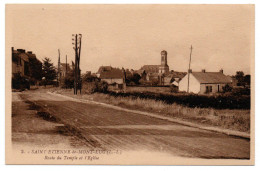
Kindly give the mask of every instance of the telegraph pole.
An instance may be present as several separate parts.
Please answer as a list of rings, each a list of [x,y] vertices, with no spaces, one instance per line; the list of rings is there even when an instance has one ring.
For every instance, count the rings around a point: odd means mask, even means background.
[[[67,54],[66,57],[66,68],[65,77],[67,77]]]
[[[58,72],[57,76],[58,74],[57,79],[59,87],[60,85],[60,78],[61,80],[60,76],[61,78],[60,73],[60,51],[58,48]]]
[[[81,48],[81,42],[82,34],[79,34],[79,45],[78,60],[78,83],[80,91],[80,95],[81,93],[81,85],[82,87],[81,83],[82,85],[81,81],[81,77],[80,62]]]
[[[65,80],[66,90],[67,88],[67,54],[66,57],[66,69],[65,76]]]
[[[189,94],[189,89],[190,75],[190,69],[191,61],[192,49],[193,49],[191,44],[190,53],[190,58],[189,63],[188,76],[188,84],[187,91]]]
[[[78,88],[80,88],[80,93],[81,91],[81,85],[79,85],[80,83],[80,69],[79,64],[80,66],[80,60],[81,46],[81,42],[82,34],[72,34],[73,38],[72,39],[73,42],[75,39],[75,44],[74,42],[71,44],[76,45],[72,48],[75,50],[75,60],[74,77],[74,94],[78,94],[77,93]]]

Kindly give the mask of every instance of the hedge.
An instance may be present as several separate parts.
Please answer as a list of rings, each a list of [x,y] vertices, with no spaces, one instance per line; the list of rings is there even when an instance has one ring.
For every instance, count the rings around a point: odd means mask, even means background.
[[[205,108],[226,109],[250,109],[250,96],[248,95],[235,96],[233,95],[220,95],[210,96],[206,95],[190,94],[165,94],[161,93],[145,92],[110,92],[112,91],[106,93],[108,94],[115,97],[129,97],[134,98],[149,99],[153,99],[157,101],[162,101],[168,104],[172,104],[175,103],[183,105],[194,108],[196,107],[199,108]]]

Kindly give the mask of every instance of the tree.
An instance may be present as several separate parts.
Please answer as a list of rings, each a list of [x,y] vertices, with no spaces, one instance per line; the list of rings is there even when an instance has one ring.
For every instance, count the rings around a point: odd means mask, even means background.
[[[42,75],[45,79],[45,83],[43,84],[48,85],[54,84],[54,80],[57,78],[57,74],[54,66],[52,62],[51,64],[51,59],[50,59],[46,57],[45,57],[43,61],[43,69],[42,67],[43,72]]]
[[[238,82],[238,86],[244,86],[244,72],[242,71],[237,71],[235,77]]]
[[[141,77],[139,74],[135,73],[134,72],[131,82],[132,80],[135,84],[139,84],[139,79],[140,81]]]
[[[251,76],[249,75],[245,75],[244,80],[245,85],[246,85],[250,87],[251,81]]]
[[[30,74],[30,82],[33,84],[37,83],[36,82],[41,80],[42,78],[42,63],[38,60],[35,58],[29,58]]]

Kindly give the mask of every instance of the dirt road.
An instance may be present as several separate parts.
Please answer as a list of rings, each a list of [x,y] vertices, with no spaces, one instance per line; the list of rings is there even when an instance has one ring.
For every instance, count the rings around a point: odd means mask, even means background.
[[[160,119],[134,113],[121,111],[94,104],[90,104],[73,101],[57,96],[37,91],[29,91],[19,94],[22,100],[28,103],[37,110],[41,110],[42,117],[48,117],[53,123],[57,122],[62,125],[77,137],[79,142],[84,142],[84,146],[89,148],[115,150],[147,150],[156,152],[165,153],[176,156],[198,158],[212,158],[217,159],[221,158],[244,159],[248,159],[250,156],[250,140],[198,129],[186,126]],[[12,129],[15,130],[15,125]],[[47,142],[51,144],[48,140]]]

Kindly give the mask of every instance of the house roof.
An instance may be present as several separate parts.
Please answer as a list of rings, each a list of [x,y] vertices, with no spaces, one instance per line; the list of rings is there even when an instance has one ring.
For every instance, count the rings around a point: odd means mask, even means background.
[[[159,67],[162,65],[145,65],[141,67],[141,70],[145,70],[147,73],[152,72],[158,72],[159,71]]]
[[[179,72],[173,71],[175,72],[172,72],[165,76],[167,77],[176,78],[180,78],[181,79],[188,73],[184,72]]]
[[[220,72],[192,72],[191,74],[201,83],[231,83],[232,80],[228,77],[222,73]]]
[[[98,71],[97,74],[100,74],[104,71],[108,71],[112,70],[112,67],[110,66],[101,66]]]
[[[123,78],[124,76],[123,71],[120,69],[115,68],[111,68],[111,70],[101,72],[100,74],[100,78],[103,79],[110,79]]]

